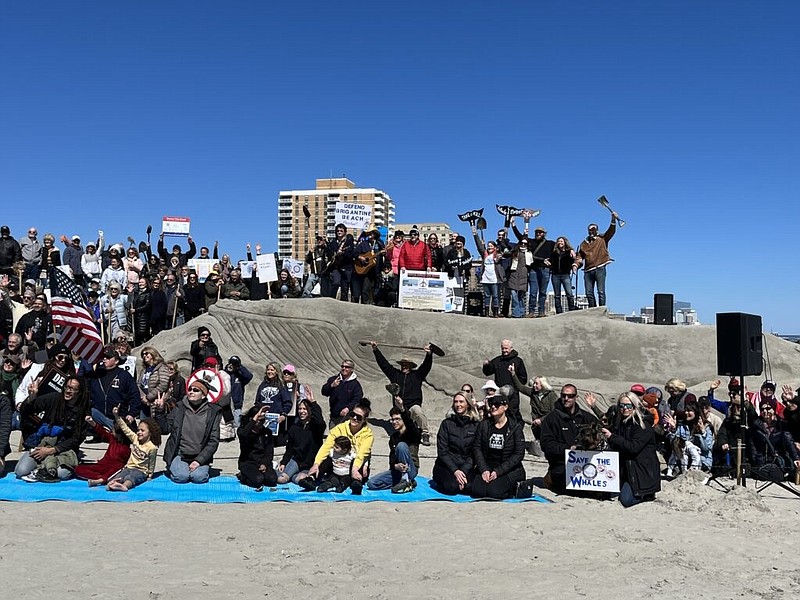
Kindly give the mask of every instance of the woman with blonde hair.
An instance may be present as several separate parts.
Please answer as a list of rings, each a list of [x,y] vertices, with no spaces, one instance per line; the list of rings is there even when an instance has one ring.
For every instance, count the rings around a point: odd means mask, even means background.
[[[602,433],[612,450],[619,452],[621,473],[620,477],[621,489],[619,497],[620,503],[626,508],[644,501],[655,500],[655,494],[660,491],[660,466],[656,451],[656,440],[654,431],[648,420],[643,417],[641,401],[637,395],[631,392],[627,392],[620,395],[617,400],[617,415],[608,428],[603,428]]]
[[[469,494],[471,481],[474,475],[473,443],[480,416],[471,394],[461,391],[453,396],[451,414],[441,423],[437,436],[437,456],[432,475],[437,490],[445,495]]]

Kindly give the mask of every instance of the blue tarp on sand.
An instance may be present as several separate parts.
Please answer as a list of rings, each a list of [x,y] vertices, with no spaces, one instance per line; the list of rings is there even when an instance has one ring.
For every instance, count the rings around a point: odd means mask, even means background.
[[[162,474],[127,493],[107,491],[104,486],[89,487],[85,481],[73,480],[50,484],[46,483],[31,483],[19,480],[11,473],[0,479],[0,501],[27,502],[55,501],[78,502],[160,502],[183,503],[193,502],[218,504],[235,503],[291,502],[335,502],[340,501],[373,502],[378,501],[402,503],[428,501],[473,502],[471,498],[463,496],[448,496],[441,494],[432,488],[429,479],[417,476],[418,487],[412,492],[404,494],[392,494],[390,490],[372,491],[365,489],[362,495],[354,496],[348,491],[342,494],[307,492],[301,492],[297,485],[290,484],[264,489],[261,493],[240,484],[235,477],[226,475],[212,478],[207,484],[176,484]],[[505,502],[535,502],[546,503],[551,501],[535,494],[532,498],[522,500],[512,499]]]

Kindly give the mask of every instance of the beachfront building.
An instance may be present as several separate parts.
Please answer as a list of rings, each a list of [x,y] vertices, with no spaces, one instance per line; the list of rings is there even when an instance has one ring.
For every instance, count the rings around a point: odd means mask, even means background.
[[[335,220],[335,211],[337,202],[368,205],[372,211],[372,222],[369,226],[378,228],[385,227],[390,231],[394,230],[395,205],[390,196],[383,191],[375,188],[360,188],[352,181],[345,177],[317,179],[315,189],[284,190],[279,192],[278,203],[278,250],[280,258],[293,258],[302,261],[318,234],[330,239],[334,236]],[[310,215],[307,220],[303,209],[305,205]],[[356,237],[361,232],[349,231]]]

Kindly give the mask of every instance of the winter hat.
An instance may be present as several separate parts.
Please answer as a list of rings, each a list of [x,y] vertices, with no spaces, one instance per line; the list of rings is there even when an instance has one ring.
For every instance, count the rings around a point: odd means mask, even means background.
[[[207,327],[203,326],[199,326],[197,332],[197,337],[199,338],[202,334],[206,333],[210,335],[211,334],[210,330]]]
[[[216,357],[212,356],[210,356],[205,359],[203,363],[203,366],[212,366],[216,367],[220,364]]]
[[[215,392],[218,390],[209,382],[204,379],[198,377],[198,378],[192,381],[191,382],[188,387],[194,386],[203,388],[205,391],[204,395],[208,395],[209,392]]]
[[[630,391],[641,397],[642,396],[647,392],[642,384],[635,384],[631,386]]]
[[[51,359],[55,358],[58,354],[66,354],[69,356],[71,352],[67,346],[62,343],[58,343],[48,350],[48,358]]]

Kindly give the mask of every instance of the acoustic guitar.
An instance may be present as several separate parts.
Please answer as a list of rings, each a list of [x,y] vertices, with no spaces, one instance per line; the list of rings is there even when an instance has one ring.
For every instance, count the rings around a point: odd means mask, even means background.
[[[378,256],[385,254],[386,250],[383,249],[378,252],[370,251],[359,255],[354,262],[354,270],[359,276],[366,275],[376,265]],[[366,263],[362,263],[361,259],[366,260]]]

